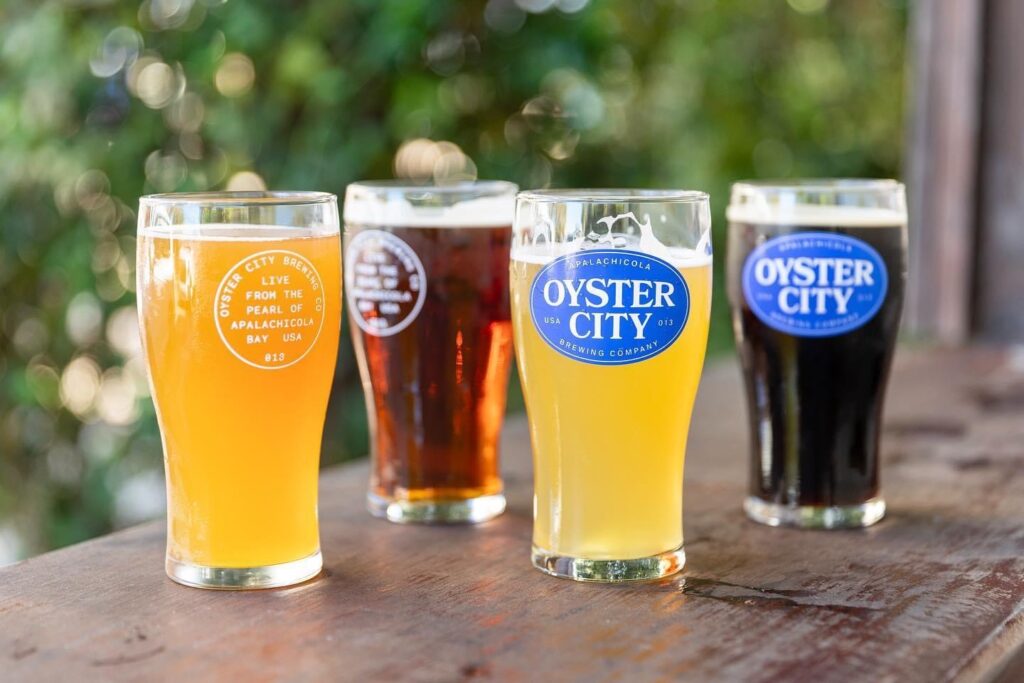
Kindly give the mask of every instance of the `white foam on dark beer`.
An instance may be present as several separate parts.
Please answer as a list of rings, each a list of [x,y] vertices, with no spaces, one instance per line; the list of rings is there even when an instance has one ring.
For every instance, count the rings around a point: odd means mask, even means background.
[[[208,241],[272,242],[286,240],[307,239],[338,235],[338,228],[329,226],[314,226],[307,228],[261,225],[227,224],[194,224],[190,225],[160,226],[147,226],[138,230],[138,237]]]
[[[728,207],[726,214],[728,221],[738,223],[830,227],[890,227],[907,224],[907,216],[905,212],[886,208],[797,204],[785,206],[773,205],[741,204]]]
[[[551,244],[546,243],[516,247],[512,251],[511,260],[530,264],[545,265],[559,257],[572,254],[586,255],[587,249],[580,249],[580,245],[576,243],[561,243]],[[640,245],[630,245],[626,249],[662,258],[680,269],[710,266],[712,262],[712,255],[695,250],[679,247],[662,247],[656,254],[649,250],[637,248]],[[597,245],[606,249],[607,245]]]
[[[392,198],[385,201],[374,199],[348,199],[344,205],[344,223],[362,226],[456,228],[489,227],[511,226],[513,220],[514,206],[514,196],[480,198],[463,201],[448,207],[436,207],[415,205],[403,200]]]

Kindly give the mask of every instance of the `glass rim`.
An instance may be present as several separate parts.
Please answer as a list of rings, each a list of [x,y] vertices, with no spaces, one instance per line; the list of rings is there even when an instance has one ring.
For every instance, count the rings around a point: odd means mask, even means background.
[[[706,192],[695,190],[628,188],[593,188],[591,189],[544,189],[521,191],[516,196],[517,201],[529,201],[539,203],[569,203],[576,202],[599,203],[669,203],[678,204],[708,202],[711,196]]]
[[[417,193],[430,192],[442,195],[471,193],[476,192],[492,192],[499,195],[502,191],[513,192],[518,191],[518,186],[510,181],[500,180],[463,180],[439,183],[428,181],[418,182],[407,179],[386,179],[382,180],[362,180],[349,183],[345,190],[362,189],[376,193]]]
[[[732,183],[732,192],[744,192],[761,193],[775,191],[781,192],[794,191],[824,193],[861,193],[881,192],[899,190],[905,188],[904,184],[896,179],[878,178],[866,178],[839,177],[835,178],[803,178],[785,179],[743,180]]]
[[[337,202],[337,196],[333,193],[317,191],[198,191],[196,192],[164,193],[145,195],[139,198],[140,206],[150,206],[183,204],[199,206],[307,206]]]

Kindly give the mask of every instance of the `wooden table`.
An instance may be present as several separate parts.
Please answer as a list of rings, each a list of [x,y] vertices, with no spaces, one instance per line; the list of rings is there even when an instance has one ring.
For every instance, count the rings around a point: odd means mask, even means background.
[[[505,432],[505,462],[510,508],[503,518],[477,528],[400,526],[370,518],[362,508],[368,466],[359,463],[326,472],[322,480],[321,521],[326,570],[320,578],[292,589],[222,594],[173,585],[163,574],[164,523],[150,523],[0,570],[0,679],[90,680],[94,679],[365,680],[713,680],[887,681],[1022,680],[1024,660],[1016,651],[1024,636],[1024,351],[976,350],[968,352],[902,351],[892,386],[885,437],[884,492],[891,508],[889,518],[868,531],[818,532],[772,529],[746,521],[739,508],[745,489],[745,437],[738,371],[728,359],[707,368],[693,425],[686,484],[686,569],[681,576],[655,583],[609,586],[576,583],[544,576],[530,566],[531,498],[529,451],[524,420],[512,420]]]

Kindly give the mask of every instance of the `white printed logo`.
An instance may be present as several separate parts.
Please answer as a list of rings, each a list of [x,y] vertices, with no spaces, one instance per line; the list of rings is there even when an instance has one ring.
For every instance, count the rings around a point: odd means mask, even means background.
[[[319,337],[325,318],[325,303],[321,276],[309,260],[297,253],[285,250],[269,250],[250,255],[238,262],[223,278],[216,292],[214,306],[214,319],[218,334],[229,351],[242,362],[259,369],[275,370],[288,367],[302,360],[312,349]]]
[[[381,337],[394,335],[408,327],[415,319],[424,304],[427,284],[424,268],[419,258],[408,244],[393,234],[379,230],[366,230],[356,234],[347,245],[345,265],[345,286],[351,317],[358,327],[368,334]]]

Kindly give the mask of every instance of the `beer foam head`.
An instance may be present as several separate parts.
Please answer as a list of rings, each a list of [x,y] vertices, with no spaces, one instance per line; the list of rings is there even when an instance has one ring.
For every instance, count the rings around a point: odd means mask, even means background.
[[[693,268],[712,265],[712,255],[703,250],[691,249],[680,247],[670,247],[659,244],[659,249],[644,248],[639,239],[633,238],[625,241],[615,248],[643,253],[661,258],[671,263],[678,268]],[[545,265],[559,257],[578,252],[585,253],[588,247],[607,249],[609,244],[588,244],[584,242],[556,243],[543,243],[524,245],[513,248],[511,259],[518,262]]]
[[[846,205],[774,204],[749,203],[729,206],[726,213],[728,221],[737,223],[832,227],[889,227],[906,224],[907,220],[906,212],[895,209]]]
[[[513,220],[516,186],[503,181],[481,181],[438,186],[402,185],[388,182],[366,183],[354,183],[347,188],[343,211],[344,223],[364,226],[460,228],[510,226]]]
[[[340,234],[336,226],[321,225],[304,228],[285,226],[236,224],[211,224],[190,224],[167,226],[143,226],[138,231],[139,236],[172,239],[213,241],[238,241],[251,242],[256,241],[265,242],[323,237]]]

